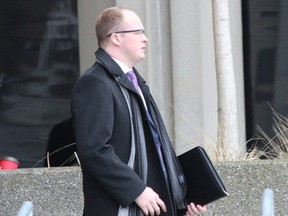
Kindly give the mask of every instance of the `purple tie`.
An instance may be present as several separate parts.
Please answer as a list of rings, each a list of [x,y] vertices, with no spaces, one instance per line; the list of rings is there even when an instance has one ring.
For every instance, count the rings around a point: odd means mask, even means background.
[[[161,145],[160,141],[159,136],[156,130],[152,119],[147,109],[147,112],[146,112],[151,126],[152,134],[153,135],[157,150],[161,165],[161,166],[163,170],[166,182],[168,183],[168,176],[162,153]],[[140,90],[138,83],[137,78],[134,72],[135,71],[130,71],[126,73],[128,74],[127,75],[130,79],[135,89],[136,89],[138,93]]]
[[[130,79],[134,87],[137,91],[138,93],[139,91],[139,87],[136,75],[135,75],[134,71],[131,71],[127,72],[127,75]]]

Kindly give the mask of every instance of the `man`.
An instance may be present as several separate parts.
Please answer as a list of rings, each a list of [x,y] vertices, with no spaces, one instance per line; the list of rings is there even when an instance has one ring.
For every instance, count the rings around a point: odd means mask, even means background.
[[[164,215],[175,216],[178,209],[187,208],[186,215],[196,215],[207,210],[206,207],[192,204],[186,205],[184,198],[185,194],[185,182],[175,154],[170,143],[165,127],[154,101],[145,82],[133,66],[145,57],[145,50],[148,40],[144,33],[144,28],[140,19],[133,11],[123,8],[113,7],[105,10],[101,13],[96,22],[96,32],[99,48],[96,52],[97,62],[84,73],[75,86],[72,96],[72,114],[77,148],[83,175],[84,207],[84,216],[108,216]],[[133,85],[134,78],[130,77],[132,69],[136,75],[139,84]]]

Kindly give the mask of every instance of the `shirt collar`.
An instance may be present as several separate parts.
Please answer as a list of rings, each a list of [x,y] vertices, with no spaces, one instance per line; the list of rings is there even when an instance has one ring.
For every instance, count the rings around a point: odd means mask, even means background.
[[[132,71],[132,68],[130,68],[124,63],[117,59],[113,57],[112,58],[119,66],[125,74],[130,71]]]

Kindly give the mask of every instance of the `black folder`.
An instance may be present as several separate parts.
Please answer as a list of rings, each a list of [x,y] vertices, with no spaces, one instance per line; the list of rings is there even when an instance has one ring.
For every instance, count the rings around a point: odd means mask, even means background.
[[[214,201],[224,197],[228,195],[224,185],[214,167],[212,163],[207,154],[203,148],[198,146],[178,156],[179,161],[183,170],[184,174],[187,184],[187,188],[186,199],[187,203],[193,202],[195,204],[206,205]]]

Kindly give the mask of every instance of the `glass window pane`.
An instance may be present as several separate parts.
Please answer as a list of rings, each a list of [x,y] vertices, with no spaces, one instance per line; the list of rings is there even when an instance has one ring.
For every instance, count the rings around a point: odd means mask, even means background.
[[[78,30],[77,9],[77,0],[0,0],[0,118],[0,155],[5,155],[17,158],[20,162],[20,167],[44,166],[45,160],[40,160],[47,154],[45,153],[50,134],[56,125],[65,123],[70,121],[70,94],[73,86],[79,74]],[[60,145],[73,141],[71,130],[71,125],[67,124],[67,128],[62,128],[61,134],[57,140],[61,141]]]
[[[287,27],[288,23],[288,1],[284,0],[271,1],[269,0],[245,0],[243,3],[243,23],[245,64],[245,72],[246,103],[247,137],[248,139],[252,138],[258,131],[256,127],[257,125],[271,137],[275,135],[273,128],[274,123],[273,118],[272,109],[286,117],[288,116],[288,69],[287,65],[288,49],[288,31]],[[259,146],[262,143],[258,142]]]

